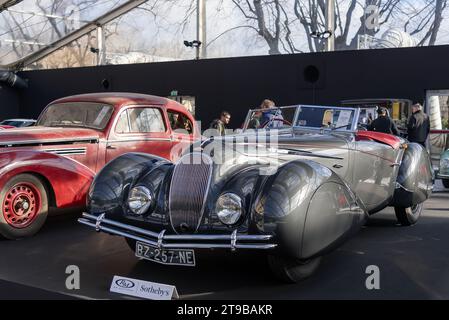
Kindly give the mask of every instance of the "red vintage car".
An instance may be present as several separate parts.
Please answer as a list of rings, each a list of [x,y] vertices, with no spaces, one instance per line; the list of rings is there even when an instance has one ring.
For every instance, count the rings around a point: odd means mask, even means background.
[[[174,161],[191,142],[199,136],[193,117],[184,106],[174,101],[161,97],[130,93],[97,93],[72,96],[56,100],[48,105],[41,114],[35,127],[17,128],[0,131],[0,204],[2,212],[0,216],[0,235],[10,239],[15,239],[33,235],[42,227],[47,217],[49,207],[61,208],[84,207],[87,192],[94,176],[106,163],[124,153],[131,152],[141,152],[154,154]]]

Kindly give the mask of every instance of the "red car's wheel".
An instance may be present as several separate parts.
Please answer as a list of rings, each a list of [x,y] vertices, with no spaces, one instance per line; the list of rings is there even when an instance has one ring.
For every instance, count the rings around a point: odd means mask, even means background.
[[[21,174],[14,177],[7,182],[0,194],[0,201],[2,213],[0,216],[0,234],[9,239],[16,239],[33,235],[41,228],[45,221],[48,213],[48,200],[47,191],[40,179],[35,176],[28,174]]]

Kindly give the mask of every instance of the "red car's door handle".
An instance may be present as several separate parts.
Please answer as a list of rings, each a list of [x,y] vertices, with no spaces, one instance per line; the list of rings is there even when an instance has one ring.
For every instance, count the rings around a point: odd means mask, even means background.
[[[107,144],[106,149],[112,150],[115,150],[117,148],[113,145],[108,145]]]

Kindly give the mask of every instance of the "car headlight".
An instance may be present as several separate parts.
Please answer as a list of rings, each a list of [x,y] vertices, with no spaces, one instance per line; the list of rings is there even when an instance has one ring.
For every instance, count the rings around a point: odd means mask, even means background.
[[[153,195],[151,191],[147,188],[143,186],[137,186],[132,188],[129,194],[127,201],[128,206],[131,212],[137,215],[141,215],[148,211],[153,201]]]
[[[243,211],[243,202],[241,198],[237,195],[233,193],[224,193],[218,198],[216,206],[217,215],[220,221],[225,224],[230,225],[235,224],[239,219],[242,215]]]
[[[444,168],[445,169],[449,168],[449,159],[445,158],[447,159],[441,159],[440,164],[440,168]]]

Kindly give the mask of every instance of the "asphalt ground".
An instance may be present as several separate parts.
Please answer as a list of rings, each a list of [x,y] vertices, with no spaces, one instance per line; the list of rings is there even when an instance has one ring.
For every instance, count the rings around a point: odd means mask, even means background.
[[[411,227],[398,226],[392,209],[387,209],[371,217],[367,225],[356,235],[335,251],[324,257],[320,267],[312,277],[298,284],[282,284],[272,277],[265,259],[262,255],[243,252],[204,251],[196,253],[197,267],[165,266],[137,259],[122,238],[99,233],[75,222],[80,213],[74,212],[49,218],[44,228],[35,237],[16,241],[0,240],[0,299],[136,299],[108,291],[114,275],[167,284],[176,286],[181,299],[421,299],[449,299],[449,191],[441,186],[442,182],[438,181],[431,199],[425,202],[423,215],[417,224]],[[66,289],[66,267],[74,264],[80,269],[80,290],[70,290]],[[366,268],[371,265],[378,266],[380,273],[380,289],[368,290],[365,285],[367,277]]]

